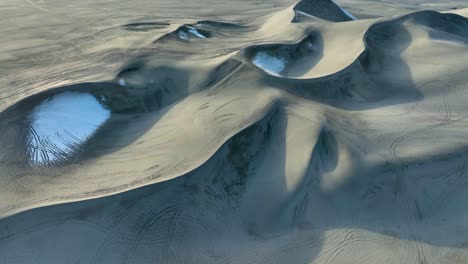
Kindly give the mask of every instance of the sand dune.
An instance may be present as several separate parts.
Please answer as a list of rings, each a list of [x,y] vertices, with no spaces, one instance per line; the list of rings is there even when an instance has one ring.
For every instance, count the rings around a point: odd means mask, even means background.
[[[0,5],[7,24],[2,30],[6,38],[0,46],[0,85],[0,263],[401,263],[468,263],[467,165],[468,135],[468,8],[462,2],[424,3],[417,1],[395,2],[354,0],[280,1],[259,4],[254,1],[224,2],[205,0],[199,2],[145,1],[112,5],[97,0],[86,4],[62,3],[50,0]]]

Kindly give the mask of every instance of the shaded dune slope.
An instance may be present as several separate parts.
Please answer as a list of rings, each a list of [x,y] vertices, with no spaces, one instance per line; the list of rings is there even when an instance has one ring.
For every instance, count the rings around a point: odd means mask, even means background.
[[[320,0],[316,1],[308,0],[301,0],[294,6],[294,10],[300,14],[305,14],[320,18],[326,20],[334,22],[342,22],[356,20],[356,18],[351,14],[332,1],[330,0]]]

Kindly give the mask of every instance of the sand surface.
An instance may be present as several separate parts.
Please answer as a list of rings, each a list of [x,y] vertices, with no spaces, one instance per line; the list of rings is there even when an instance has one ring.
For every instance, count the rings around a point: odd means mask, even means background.
[[[26,264],[215,263],[420,264],[468,264],[468,54],[468,4],[464,1],[304,0],[297,2],[284,0],[194,1],[153,0],[115,1],[12,0],[0,2],[0,203],[0,264]]]

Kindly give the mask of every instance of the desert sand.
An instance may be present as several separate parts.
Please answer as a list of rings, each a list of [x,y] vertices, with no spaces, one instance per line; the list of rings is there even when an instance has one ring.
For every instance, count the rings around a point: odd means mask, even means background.
[[[468,264],[468,99],[468,6],[466,1],[303,0],[181,1],[164,0],[110,1],[17,0],[0,2],[0,136],[0,264],[42,263],[53,264],[239,263],[396,264]]]

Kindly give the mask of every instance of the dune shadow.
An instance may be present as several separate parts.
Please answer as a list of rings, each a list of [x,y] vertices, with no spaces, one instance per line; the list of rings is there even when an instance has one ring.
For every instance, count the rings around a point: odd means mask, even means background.
[[[49,245],[60,243],[69,245],[61,236],[52,236],[51,232],[59,229],[66,233],[72,230],[82,230],[80,236],[75,237],[74,243],[83,244],[97,234],[108,234],[96,240],[98,244],[90,251],[80,253],[79,258],[87,259],[89,263],[114,263],[115,258],[136,262],[149,258],[163,261],[176,260],[181,249],[186,257],[207,263],[247,258],[258,263],[264,262],[288,260],[282,249],[287,247],[289,254],[298,253],[299,259],[305,262],[321,259],[327,231],[341,229],[364,230],[403,240],[443,247],[466,248],[466,235],[464,231],[451,228],[460,225],[460,218],[451,220],[446,216],[457,212],[465,219],[459,203],[452,203],[446,198],[455,192],[462,194],[468,183],[465,167],[465,162],[468,151],[464,148],[436,157],[423,157],[417,160],[398,160],[394,164],[386,163],[378,164],[370,169],[353,168],[350,173],[354,176],[335,190],[323,190],[322,182],[337,169],[342,158],[335,132],[327,127],[321,127],[303,176],[295,189],[288,188],[286,166],[288,117],[281,105],[277,105],[266,117],[230,138],[206,163],[182,177],[103,198],[34,209],[0,220],[0,245],[5,248],[22,245],[23,238],[32,241],[40,241],[49,233],[51,238]],[[43,260],[48,261],[47,256],[54,256],[55,246],[44,248]],[[287,246],[293,238],[295,247]],[[451,167],[455,170],[446,172],[445,167]],[[433,197],[428,204],[427,193]],[[425,176],[427,171],[432,171],[431,176]],[[415,177],[402,177],[406,173]],[[212,252],[216,252],[216,258],[212,258]],[[434,204],[435,197],[441,199]]]
[[[165,42],[173,40],[177,40],[187,42],[194,39],[206,39],[211,38],[217,36],[222,36],[227,33],[238,33],[247,27],[241,24],[227,22],[204,20],[196,23],[190,24],[185,24],[178,27],[177,29],[162,36],[153,41],[152,43]]]
[[[241,255],[249,256],[253,247],[257,253],[250,257],[252,261],[261,262],[270,259],[281,260],[284,256],[280,249],[289,247],[287,241],[283,241],[284,235],[293,231],[296,224],[290,215],[294,208],[286,206],[294,198],[288,194],[285,178],[287,116],[282,107],[278,105],[261,120],[240,132],[225,143],[206,163],[182,177],[111,196],[98,199],[33,209],[13,216],[0,221],[0,233],[5,234],[0,240],[0,245],[4,248],[21,244],[23,237],[34,241],[56,230],[81,230],[80,237],[74,237],[74,244],[90,243],[91,237],[102,232],[107,235],[98,239],[95,246],[90,251],[82,252],[77,259],[85,259],[89,263],[114,263],[115,259],[138,263],[147,258],[162,261],[176,261],[182,253],[177,253],[179,248],[193,260],[202,256],[205,263],[234,260]],[[54,246],[44,248],[39,261],[49,261],[57,256]],[[318,253],[319,246],[309,247],[300,250],[305,262]],[[14,223],[21,223],[12,236],[6,228]],[[56,235],[50,242],[50,246],[58,243],[69,244]],[[236,245],[224,244],[224,238],[231,238]],[[271,246],[278,248],[276,253],[271,251]],[[216,258],[212,255],[213,250],[218,252]],[[333,164],[329,164],[323,168],[330,169]],[[319,240],[319,235],[315,234],[314,239]],[[68,254],[77,254],[73,249]],[[33,232],[25,231],[32,229],[37,230]],[[195,250],[203,254],[194,254]]]
[[[293,22],[297,22],[301,19],[297,17],[302,13],[322,19],[334,22],[343,22],[355,20],[357,19],[349,13],[349,12],[342,8],[331,0],[300,0],[294,7],[294,11],[297,12]]]
[[[412,80],[412,75],[409,65],[401,58],[401,54],[412,44],[412,38],[410,34],[400,21],[386,21],[372,25],[364,35],[365,50],[349,67],[328,76],[310,79],[288,79],[272,76],[264,76],[263,80],[266,84],[298,96],[328,104],[338,108],[349,110],[361,110],[382,107],[388,105],[399,104],[422,100],[423,95],[419,90],[418,84]]]
[[[243,51],[248,61],[271,76],[278,76],[282,78],[300,78],[305,74],[319,62],[323,55],[323,40],[318,32],[309,32],[307,36],[297,43],[291,44],[277,44],[259,45],[248,47]]]
[[[334,107],[347,110],[363,110],[400,104],[422,101],[424,97],[421,90],[427,83],[420,81],[414,81],[410,65],[402,58],[402,54],[412,45],[413,39],[405,24],[410,23],[428,32],[429,37],[448,39],[455,43],[462,43],[466,42],[468,19],[455,14],[443,14],[433,11],[421,11],[394,19],[376,23],[369,27],[363,38],[365,49],[351,65],[344,69],[328,76],[311,79],[288,79],[272,76],[264,76],[263,81],[270,86],[281,89],[298,96],[328,104]]]
[[[343,228],[361,229],[402,240],[431,245],[438,247],[467,248],[468,240],[466,231],[462,223],[466,222],[468,215],[460,208],[467,197],[468,175],[465,170],[468,150],[464,147],[434,156],[423,157],[411,160],[401,160],[379,164],[365,170],[360,169],[352,172],[354,176],[347,182],[338,188],[325,194],[333,201],[335,216],[329,218],[327,225],[328,229]],[[348,208],[354,208],[352,213]]]
[[[3,157],[1,161],[3,165],[28,166],[41,167],[51,165],[58,166],[85,161],[117,150],[130,144],[139,138],[155,124],[162,115],[169,110],[172,104],[188,95],[189,79],[189,73],[182,70],[165,66],[153,68],[141,66],[123,70],[117,77],[116,81],[96,83],[82,83],[49,90],[26,98],[0,113],[0,131],[4,136],[0,143],[0,149]]]
[[[131,23],[120,26],[123,29],[129,31],[144,32],[148,32],[152,30],[161,29],[171,25],[170,24],[165,22],[134,22],[136,23]]]

